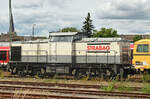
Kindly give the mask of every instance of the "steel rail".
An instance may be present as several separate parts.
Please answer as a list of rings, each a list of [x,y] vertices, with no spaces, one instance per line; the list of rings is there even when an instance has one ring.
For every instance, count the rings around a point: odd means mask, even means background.
[[[15,81],[0,81],[0,84],[4,84],[19,85],[25,85],[40,86],[46,86],[51,87],[55,86],[62,87],[77,88],[88,88],[99,89],[104,87],[108,87],[107,86],[101,85],[87,85],[83,84],[85,85],[81,84],[70,84],[56,83],[48,83],[34,82],[29,82]],[[136,91],[140,90],[141,89],[143,88],[141,87],[128,87],[131,88]],[[117,88],[119,86],[116,85],[113,87]]]
[[[103,98],[90,98],[82,96],[83,97],[79,96],[81,97],[75,96],[67,96],[59,95],[61,96],[55,95],[49,95],[35,94],[26,94],[20,93],[22,94],[16,94],[12,92],[0,92],[0,98],[3,99],[105,99]]]
[[[113,96],[117,97],[116,96],[123,97],[127,97],[142,98],[147,98],[145,99],[149,98],[148,99],[150,98],[150,94],[138,93],[121,92],[112,92],[100,91],[96,90],[82,89],[74,89],[66,88],[68,89],[64,88],[50,88],[34,86],[14,86],[8,85],[6,86],[2,85],[1,84],[0,89],[5,90],[12,90],[10,91],[15,90],[26,90],[28,89],[33,90],[37,90],[41,91],[39,90],[46,91],[56,93],[71,94],[85,95],[89,95],[104,96]]]

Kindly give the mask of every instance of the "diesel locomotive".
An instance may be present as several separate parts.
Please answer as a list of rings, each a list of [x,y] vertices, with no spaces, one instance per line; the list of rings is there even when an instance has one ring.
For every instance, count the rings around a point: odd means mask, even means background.
[[[49,76],[59,75],[64,74],[62,75],[85,76],[89,75],[94,76],[105,76],[109,77],[118,75],[122,75],[126,77],[128,73],[127,74],[128,71],[131,67],[131,61],[130,42],[127,40],[120,38],[87,38],[83,33],[77,32],[66,32],[68,33],[62,32],[64,33],[50,33],[50,35],[49,39],[33,41],[19,42],[13,42],[10,49],[11,51],[11,58],[9,64],[9,69],[13,74],[17,74],[23,76],[28,75]]]

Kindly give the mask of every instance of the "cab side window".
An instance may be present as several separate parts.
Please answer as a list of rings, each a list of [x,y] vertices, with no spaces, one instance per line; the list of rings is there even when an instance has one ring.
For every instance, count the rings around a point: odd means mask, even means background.
[[[8,52],[4,51],[0,51],[0,60],[6,60],[6,56],[7,54],[6,53]]]
[[[149,45],[147,44],[141,44],[137,45],[137,52],[149,52]]]

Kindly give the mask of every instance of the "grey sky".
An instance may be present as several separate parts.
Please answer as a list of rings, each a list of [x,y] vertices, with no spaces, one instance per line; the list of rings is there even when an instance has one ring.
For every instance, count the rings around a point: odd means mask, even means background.
[[[102,28],[103,27],[110,28],[110,27],[115,29],[118,30],[118,33],[146,33],[150,32],[150,12],[149,14],[150,8],[150,0],[12,0],[12,5],[15,23],[15,28],[16,32],[20,35],[31,35],[32,33],[32,24],[36,24],[35,29],[35,33],[38,35],[44,35],[48,36],[48,32],[52,31],[56,31],[64,27],[75,27],[79,29],[81,29],[83,21],[86,16],[88,12],[90,12],[92,17],[94,26],[98,29]],[[1,0],[0,7],[1,11],[0,16],[0,32],[7,32],[8,30],[8,0]]]

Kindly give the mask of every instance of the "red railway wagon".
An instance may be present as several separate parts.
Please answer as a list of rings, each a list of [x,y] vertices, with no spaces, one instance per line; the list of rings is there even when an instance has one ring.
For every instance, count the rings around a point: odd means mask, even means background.
[[[134,48],[134,43],[130,43],[130,49],[133,50]]]
[[[0,46],[0,65],[7,65],[9,61],[9,55],[10,47],[8,46]]]

